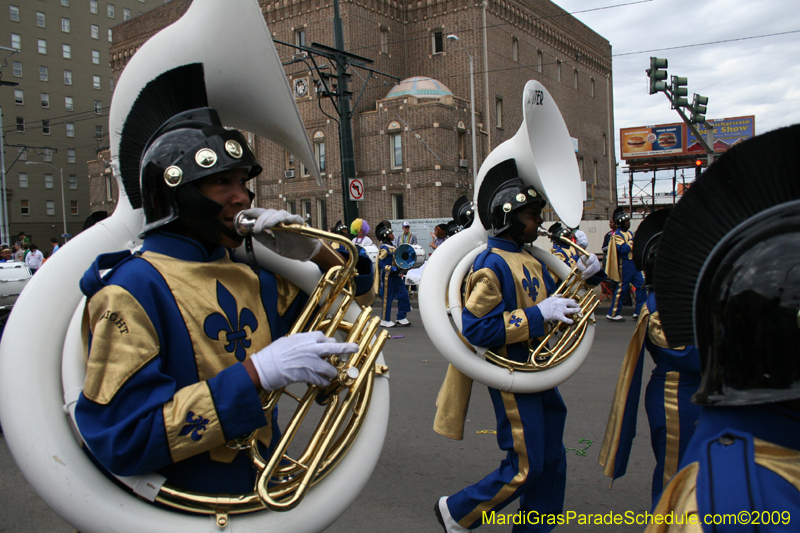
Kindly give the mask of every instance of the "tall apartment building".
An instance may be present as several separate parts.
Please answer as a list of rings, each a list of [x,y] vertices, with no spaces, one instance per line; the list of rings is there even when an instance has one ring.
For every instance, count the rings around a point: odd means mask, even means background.
[[[461,194],[473,195],[469,54],[474,62],[477,167],[493,149],[516,133],[520,124],[523,87],[530,78],[540,81],[557,101],[573,141],[582,179],[586,185],[584,219],[607,219],[616,203],[611,55],[611,44],[549,0],[488,0],[482,3],[465,0],[340,0],[346,51],[373,60],[372,68],[397,79],[377,74],[371,78],[365,70],[351,69],[350,88],[354,95],[353,132],[357,176],[364,183],[364,201],[359,203],[359,214],[373,224],[382,219],[421,219],[450,217],[452,205]],[[313,226],[327,229],[343,215],[343,196],[336,112],[330,100],[321,97],[321,77],[297,48],[280,44],[276,45],[323,173],[324,187],[319,187],[292,155],[258,137],[254,147],[264,169],[255,186],[258,206],[286,209],[304,215]],[[314,42],[333,47],[333,3],[323,0],[259,1],[274,40],[300,46]],[[189,0],[176,0],[118,28],[111,51],[115,78],[143,42],[157,30],[177,19],[190,4]],[[93,199],[113,192],[111,184],[97,176]],[[460,41],[447,40],[447,35],[457,35]]]
[[[10,0],[0,12],[0,103],[4,152],[7,228],[3,228],[5,221],[0,215],[0,232],[4,241],[9,234],[12,240],[21,229],[45,250],[51,238],[66,234],[76,235],[94,210],[89,206],[88,161],[97,159],[97,152],[109,146],[108,111],[114,87],[109,55],[114,27],[162,4],[164,0]]]

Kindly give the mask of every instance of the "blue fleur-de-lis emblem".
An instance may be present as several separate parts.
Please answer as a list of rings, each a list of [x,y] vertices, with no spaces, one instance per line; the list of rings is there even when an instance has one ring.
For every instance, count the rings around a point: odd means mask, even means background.
[[[536,301],[538,294],[538,289],[540,284],[538,279],[532,279],[531,274],[526,267],[523,267],[524,278],[522,284],[523,287],[527,292],[532,301]]]
[[[256,331],[258,327],[258,322],[253,312],[247,308],[243,308],[241,312],[237,317],[238,308],[235,297],[217,280],[217,300],[225,315],[214,313],[206,317],[204,324],[204,333],[213,340],[220,340],[222,331],[226,332],[226,343],[225,348],[228,353],[235,352],[237,360],[244,361],[246,354],[246,349],[252,345],[244,326],[249,326],[251,333]]]
[[[202,437],[201,432],[206,430],[209,420],[200,415],[195,418],[194,411],[188,411],[186,419],[186,425],[181,430],[179,434],[181,436],[185,436],[191,433],[191,439],[198,442]]]
[[[511,317],[509,321],[509,325],[512,325],[516,327],[520,327],[522,323],[522,319],[521,318],[514,315],[511,315]]]

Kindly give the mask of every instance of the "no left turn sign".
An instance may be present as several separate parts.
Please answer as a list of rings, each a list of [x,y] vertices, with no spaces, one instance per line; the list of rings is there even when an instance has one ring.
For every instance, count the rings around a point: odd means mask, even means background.
[[[355,201],[359,201],[363,200],[364,192],[364,188],[362,180],[358,179],[349,179],[349,195],[351,200]]]

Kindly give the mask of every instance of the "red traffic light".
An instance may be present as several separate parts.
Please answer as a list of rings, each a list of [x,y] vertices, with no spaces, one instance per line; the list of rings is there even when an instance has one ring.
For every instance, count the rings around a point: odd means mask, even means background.
[[[703,160],[701,159],[696,159],[695,162],[695,166],[697,167],[701,167],[703,164]]]

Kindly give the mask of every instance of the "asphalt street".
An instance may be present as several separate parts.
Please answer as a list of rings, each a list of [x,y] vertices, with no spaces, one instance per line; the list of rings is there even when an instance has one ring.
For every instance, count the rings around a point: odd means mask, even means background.
[[[453,493],[478,480],[495,468],[503,456],[496,444],[492,406],[485,386],[474,383],[464,439],[458,442],[441,436],[432,431],[436,397],[448,364],[433,347],[420,320],[416,301],[412,300],[411,327],[390,329],[391,336],[384,351],[391,378],[391,406],[388,432],[379,463],[358,499],[327,531],[331,533],[372,533],[376,531],[433,532],[442,531],[431,509],[440,496]],[[603,320],[608,304],[607,300],[595,311],[598,318],[595,340],[586,362],[574,376],[559,387],[568,409],[564,441],[568,458],[568,469],[565,510],[579,514],[642,513],[650,509],[650,486],[654,463],[649,441],[649,431],[643,405],[639,409],[639,428],[626,475],[611,485],[597,461],[615,385],[625,350],[635,327],[630,308],[624,308],[625,323],[613,323]],[[35,494],[14,463],[4,439],[0,438],[0,530],[18,533],[69,532],[74,531]],[[555,528],[561,532],[611,532],[642,531],[642,525],[581,525],[573,523]],[[485,525],[477,531],[511,531],[510,525]],[[644,376],[649,375],[653,363],[647,357]],[[504,512],[516,512],[516,506]]]

